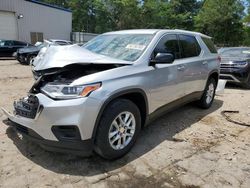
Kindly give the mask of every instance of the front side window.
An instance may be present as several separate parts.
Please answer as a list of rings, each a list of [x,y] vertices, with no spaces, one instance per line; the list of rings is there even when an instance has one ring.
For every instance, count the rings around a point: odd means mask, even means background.
[[[180,50],[178,41],[177,36],[178,35],[168,34],[170,35],[165,35],[159,42],[156,47],[154,51],[154,55],[155,57],[157,53],[171,53],[174,57],[175,59],[179,59],[180,57]]]
[[[105,34],[97,37],[85,44],[83,47],[84,48],[92,52],[114,58],[127,61],[134,61],[138,59],[142,54],[154,36],[153,34]]]
[[[201,51],[201,49],[195,37],[194,36],[186,35],[179,35],[179,39],[182,51],[182,58],[186,58],[199,56],[199,55]]]

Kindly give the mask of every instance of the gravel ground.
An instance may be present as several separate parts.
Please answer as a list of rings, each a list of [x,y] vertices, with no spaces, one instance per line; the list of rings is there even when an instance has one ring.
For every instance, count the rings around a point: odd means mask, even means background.
[[[221,110],[239,110],[240,114],[235,114],[233,118],[250,124],[250,91],[235,87],[226,89],[223,95],[217,96],[211,109],[207,110],[202,110],[190,104],[176,110],[159,119],[143,130],[135,146],[129,154],[116,161],[106,161],[95,155],[89,158],[85,158],[48,152],[36,145],[22,138],[6,125],[6,117],[0,111],[0,187],[104,187],[187,187],[200,187],[209,188],[233,187],[250,188],[250,128],[228,122],[221,115]],[[26,95],[33,82],[30,67],[21,65],[14,60],[1,60],[0,65],[0,106],[11,111],[13,101]]]

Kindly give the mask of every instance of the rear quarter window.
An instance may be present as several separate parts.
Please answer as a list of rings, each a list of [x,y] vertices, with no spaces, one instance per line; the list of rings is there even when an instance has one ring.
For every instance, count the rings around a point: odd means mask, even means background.
[[[199,56],[201,51],[201,48],[198,43],[195,37],[190,35],[179,35],[179,39],[181,47],[182,53],[182,58],[186,58]]]
[[[201,37],[203,41],[211,53],[217,53],[217,49],[215,48],[214,44],[210,38],[205,37]]]

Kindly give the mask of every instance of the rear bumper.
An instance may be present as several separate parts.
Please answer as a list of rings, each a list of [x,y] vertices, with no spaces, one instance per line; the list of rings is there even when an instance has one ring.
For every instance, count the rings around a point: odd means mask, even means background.
[[[10,120],[9,121],[9,126],[15,129],[15,131],[21,134],[24,138],[33,142],[37,144],[46,150],[54,152],[66,153],[83,156],[89,156],[92,154],[93,148],[93,143],[91,139],[85,140],[75,140],[69,141],[71,140],[63,141],[56,141],[48,140],[43,138],[31,129],[23,126],[14,122]]]

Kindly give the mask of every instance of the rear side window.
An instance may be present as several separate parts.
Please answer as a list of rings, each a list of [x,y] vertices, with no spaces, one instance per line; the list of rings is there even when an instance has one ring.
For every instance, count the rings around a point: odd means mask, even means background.
[[[154,56],[158,53],[170,53],[174,55],[175,59],[179,59],[180,57],[180,50],[178,41],[177,36],[178,35],[169,34],[167,35],[165,35],[159,42],[156,47],[154,51]]]
[[[201,51],[201,49],[195,37],[194,36],[186,35],[179,35],[179,39],[181,47],[182,52],[181,55],[182,53],[182,58],[187,58],[192,57],[199,56],[199,55]]]
[[[203,41],[204,42],[211,53],[217,53],[217,51],[211,39],[206,37],[201,37]]]

